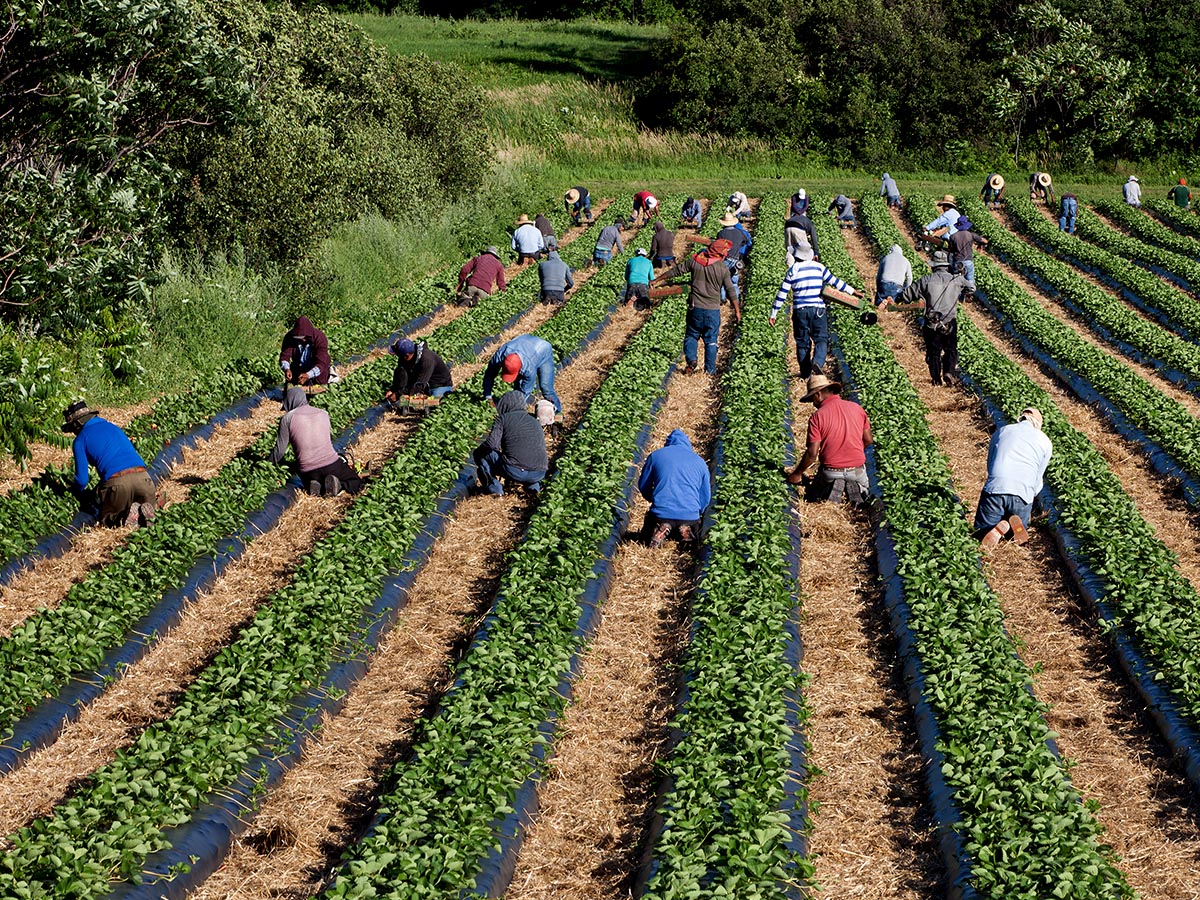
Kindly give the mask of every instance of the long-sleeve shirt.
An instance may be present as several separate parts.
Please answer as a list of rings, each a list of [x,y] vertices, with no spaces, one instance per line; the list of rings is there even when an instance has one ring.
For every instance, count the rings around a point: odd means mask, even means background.
[[[613,250],[618,253],[624,252],[624,245],[621,238],[620,229],[615,225],[610,225],[602,229],[597,239],[596,248],[601,249]]]
[[[947,229],[945,236],[948,237],[953,235],[957,230],[957,221],[961,217],[961,213],[953,207],[949,207],[937,218],[924,226],[924,231],[931,232],[944,227]]]
[[[799,214],[793,213],[785,224],[785,230],[795,228],[803,231],[808,237],[808,242],[813,251],[813,255],[819,257],[819,251],[817,233],[811,218],[804,214]]]
[[[698,228],[702,221],[702,208],[699,202],[692,198],[689,202],[685,202],[681,211],[681,216],[683,219],[696,221]]]
[[[913,283],[913,276],[911,264],[904,255],[899,245],[893,244],[886,255],[881,260],[877,271],[876,280],[877,290],[882,290],[883,283],[890,283],[899,285],[903,288]]]
[[[483,253],[467,262],[460,270],[459,277],[460,284],[464,283],[469,286],[478,288],[489,294],[495,289],[504,290],[506,286],[503,263],[497,257],[490,253]]]
[[[539,278],[542,291],[558,292],[574,286],[574,280],[570,269],[556,250],[550,250],[545,260],[539,264]]]
[[[825,304],[820,291],[827,284],[842,292],[854,295],[854,290],[830,271],[825,265],[815,260],[795,262],[785,274],[772,309],[771,318],[775,319],[787,300],[789,292],[792,296],[793,310],[808,306],[819,306]]]
[[[339,457],[332,445],[330,417],[325,410],[304,404],[286,412],[280,420],[276,445],[270,459],[276,463],[282,460],[290,443],[295,449],[299,469],[301,473],[313,471],[336,462]]]
[[[512,390],[497,401],[497,418],[491,430],[484,440],[484,446],[500,453],[505,463],[527,471],[546,471],[548,467],[548,456],[546,448],[544,430],[535,417],[526,412],[526,396],[519,390]]]
[[[513,338],[499,347],[486,367],[482,388],[485,399],[491,399],[495,377],[502,371],[504,360],[508,355],[515,354],[521,359],[520,371],[512,387],[528,395],[537,387],[537,373],[539,368],[547,363],[554,365],[553,347],[548,341],[530,334],[524,334]]]
[[[1127,181],[1122,187],[1124,200],[1127,204],[1134,205],[1140,205],[1141,199],[1141,192],[1140,183],[1133,181]]]
[[[73,484],[78,492],[86,488],[89,480],[89,464],[96,467],[101,484],[115,474],[131,468],[144,467],[144,462],[127,436],[120,427],[99,416],[95,416],[86,421],[75,438],[72,445],[75,467]]]
[[[722,287],[727,295],[736,300],[738,295],[730,270],[721,260],[705,265],[698,262],[695,256],[687,256],[662,274],[660,278],[666,279],[685,274],[691,275],[690,305],[695,308],[714,310],[720,308]]]
[[[414,393],[428,393],[433,389],[444,387],[452,387],[451,372],[446,362],[423,342],[417,342],[414,357],[410,360],[402,357],[398,360],[394,373],[390,391],[398,396]]]
[[[663,447],[649,454],[640,473],[638,489],[642,496],[651,503],[650,512],[661,519],[692,521],[699,519],[711,501],[711,489],[709,471],[703,459],[695,453],[685,432],[676,428],[668,437]]]
[[[534,255],[544,249],[545,245],[544,235],[533,223],[526,223],[516,228],[513,234],[511,244],[513,250],[525,255]]]
[[[982,245],[984,241],[982,237],[970,231],[957,230],[948,240],[948,246],[956,261],[960,262],[973,259],[973,251],[976,244]]]
[[[675,234],[664,227],[660,229],[656,228],[649,252],[652,259],[666,258],[675,256],[674,247]]]
[[[729,205],[733,215],[740,216],[750,215],[752,211],[747,196],[741,192],[734,192],[729,199]]]
[[[723,227],[715,238],[727,240],[731,243],[732,247],[727,256],[730,259],[740,259],[752,246],[752,239],[746,230],[738,225]]]
[[[900,195],[897,183],[889,174],[885,173],[881,179],[881,184],[879,196],[885,196],[889,199],[899,199]]]
[[[989,446],[988,461],[988,477],[983,487],[984,493],[1016,495],[1028,503],[1042,490],[1044,473],[1052,454],[1052,441],[1030,421],[1025,419],[999,429],[993,436]]]
[[[626,263],[626,280],[628,284],[649,284],[654,275],[652,262],[648,258],[640,256],[634,256]]]
[[[853,219],[853,210],[852,201],[844,195],[839,194],[830,203],[826,211],[832,211],[836,210],[838,219],[843,220]]]
[[[895,301],[900,304],[924,302],[927,320],[932,313],[939,314],[943,322],[956,320],[958,304],[964,295],[972,292],[973,288],[963,275],[951,273],[948,268],[935,268],[934,270],[904,289]]]
[[[290,376],[294,367],[297,374],[307,374],[312,382],[324,384],[328,382],[331,364],[327,338],[324,332],[314,327],[307,316],[302,316],[297,319],[296,325],[286,334],[282,343],[280,358],[280,366]]]
[[[542,213],[538,213],[535,218],[533,223],[544,237],[555,237],[555,230],[553,225],[549,219]]]

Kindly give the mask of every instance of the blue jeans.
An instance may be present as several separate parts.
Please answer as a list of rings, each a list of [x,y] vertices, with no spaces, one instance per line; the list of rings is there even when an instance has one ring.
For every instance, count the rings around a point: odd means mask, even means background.
[[[561,414],[562,410],[561,402],[554,389],[555,365],[551,354],[548,359],[538,365],[536,374],[537,386],[541,391],[544,397],[554,405],[556,414]],[[527,396],[532,401],[532,384],[526,392]]]
[[[958,270],[963,274],[967,281],[974,285],[975,283],[975,267],[973,259],[958,261]]]
[[[536,493],[541,491],[541,481],[546,477],[546,470],[536,471],[528,470],[506,463],[499,452],[481,446],[475,452],[474,456],[480,481],[485,484],[489,493],[499,496],[505,492],[501,478],[512,480],[528,486],[530,490]]]
[[[431,397],[440,398],[445,396],[453,390],[453,386],[445,386],[430,389],[429,394]]]
[[[684,343],[684,353],[687,363],[694,366],[697,361],[698,341],[703,341],[705,352],[704,366],[707,373],[712,374],[716,373],[717,347],[720,325],[720,311],[693,307],[688,311]]]
[[[1065,214],[1065,213],[1059,216],[1059,225],[1060,231],[1065,231],[1071,234],[1075,234],[1075,228],[1076,218],[1075,214]]]
[[[974,522],[974,530],[978,533],[987,532],[998,523],[1016,514],[1025,526],[1028,527],[1033,505],[1032,501],[1026,502],[1020,496],[1008,494],[993,494],[981,491]]]
[[[603,265],[610,261],[612,257],[614,248],[603,248],[597,247],[594,249],[593,260],[596,265]]]
[[[792,316],[793,333],[796,344],[797,358],[799,362],[801,377],[806,379],[810,376],[813,364],[823,368],[828,351],[828,321],[826,308],[822,305],[802,306],[794,310]]]
[[[888,299],[895,300],[904,288],[900,284],[893,282],[877,282],[876,305],[880,305],[884,299]]]

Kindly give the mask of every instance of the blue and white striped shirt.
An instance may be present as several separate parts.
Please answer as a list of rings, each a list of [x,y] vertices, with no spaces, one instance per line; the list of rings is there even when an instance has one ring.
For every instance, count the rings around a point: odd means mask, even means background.
[[[821,292],[824,285],[828,284],[840,291],[853,295],[853,289],[835,275],[823,264],[815,260],[796,261],[786,272],[774,303],[771,318],[776,318],[787,299],[789,291],[792,293],[793,309],[799,309],[803,307],[824,305]]]

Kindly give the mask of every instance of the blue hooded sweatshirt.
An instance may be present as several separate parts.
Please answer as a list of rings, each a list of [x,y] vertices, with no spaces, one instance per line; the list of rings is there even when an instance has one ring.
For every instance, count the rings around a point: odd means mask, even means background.
[[[650,512],[661,519],[692,521],[699,519],[711,500],[710,478],[707,465],[701,457],[693,451],[688,437],[681,429],[675,429],[668,437],[663,447],[650,454],[643,467],[638,484],[639,491],[651,504]]]

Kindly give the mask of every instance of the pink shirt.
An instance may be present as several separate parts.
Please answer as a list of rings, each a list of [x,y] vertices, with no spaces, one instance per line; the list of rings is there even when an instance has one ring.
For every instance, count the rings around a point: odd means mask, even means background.
[[[280,459],[283,454],[279,450],[279,444],[285,453],[288,442],[294,447],[299,469],[302,473],[313,471],[336,462],[339,457],[332,445],[330,420],[327,412],[317,407],[305,405],[285,413],[280,422],[277,449]]]
[[[821,441],[819,456],[822,467],[840,469],[854,468],[865,465],[863,434],[869,420],[864,409],[856,403],[842,399],[840,395],[834,394],[827,397],[809,419],[806,439],[811,443],[815,441]]]

